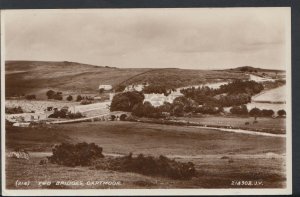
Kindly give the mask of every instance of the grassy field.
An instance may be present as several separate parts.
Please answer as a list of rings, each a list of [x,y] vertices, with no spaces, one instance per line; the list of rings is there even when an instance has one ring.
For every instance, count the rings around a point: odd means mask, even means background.
[[[131,152],[135,155],[141,153],[148,155],[158,156],[162,154],[180,161],[191,161],[195,163],[198,175],[189,181],[179,181],[158,177],[145,176],[134,173],[95,170],[94,168],[80,167],[73,168],[49,164],[41,166],[39,162],[44,156],[32,157],[29,161],[8,158],[6,165],[7,179],[7,186],[12,189],[16,180],[32,180],[31,188],[39,188],[37,181],[81,180],[86,181],[98,180],[115,181],[122,181],[121,185],[112,187],[123,188],[225,188],[248,187],[231,185],[232,181],[242,180],[247,181],[262,181],[264,184],[250,187],[265,187],[270,188],[281,187],[285,186],[285,155],[285,138],[270,137],[249,135],[180,126],[162,125],[128,122],[89,122],[83,123],[60,125],[51,125],[44,128],[8,128],[6,135],[6,146],[9,151],[18,148],[23,148],[28,151],[41,152],[50,152],[53,144],[64,142],[93,142],[102,147],[105,153],[127,154]],[[83,188],[106,188],[110,186],[86,186]]]
[[[254,96],[252,100],[258,102],[258,101],[269,102],[286,102],[286,85],[273,89],[269,90],[263,93],[258,95],[259,96]]]
[[[257,118],[257,123],[253,124],[254,118],[252,117],[246,117],[224,116],[215,116],[203,115],[205,116],[197,117],[180,117],[175,119],[180,120],[184,120],[192,122],[197,122],[202,124],[211,125],[228,126],[237,127],[241,127],[249,129],[267,129],[273,131],[272,133],[278,134],[277,133],[283,134],[286,133],[286,119],[284,118],[278,118],[274,119],[274,118],[261,117]],[[249,125],[245,125],[246,122],[249,122]]]

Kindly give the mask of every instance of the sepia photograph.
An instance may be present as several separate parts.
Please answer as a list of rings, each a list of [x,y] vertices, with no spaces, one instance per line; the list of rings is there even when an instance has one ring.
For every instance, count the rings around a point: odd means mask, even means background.
[[[237,7],[233,8],[145,8],[123,9],[55,9],[1,10],[1,80],[2,190],[5,195],[178,195],[292,194],[292,175],[291,138],[292,132],[291,109],[291,9],[287,7]]]

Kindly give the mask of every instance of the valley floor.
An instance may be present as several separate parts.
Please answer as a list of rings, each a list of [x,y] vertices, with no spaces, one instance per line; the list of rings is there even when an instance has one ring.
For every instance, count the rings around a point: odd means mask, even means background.
[[[95,143],[103,148],[104,153],[111,156],[118,155],[125,155],[131,152],[136,155],[141,153],[154,156],[165,155],[178,161],[191,162],[195,164],[198,175],[190,180],[184,181],[158,177],[146,176],[134,173],[97,170],[90,167],[67,167],[54,164],[39,165],[40,160],[46,158],[45,154],[32,154],[31,160],[25,160],[10,158],[6,158],[7,188],[25,188],[15,186],[16,181],[30,180],[32,184],[28,188],[47,188],[38,185],[38,181],[65,181],[69,180],[96,181],[120,181],[121,185],[113,186],[104,185],[84,186],[83,188],[197,188],[236,188],[247,187],[280,188],[285,187],[285,138],[252,135],[218,131],[209,129],[184,126],[164,125],[146,123],[117,121],[119,122],[89,122],[60,125],[49,125],[45,127],[27,128],[7,127],[6,132],[6,145],[8,152],[19,147],[31,152],[50,153],[53,145],[64,142],[70,142],[74,143],[81,142]],[[250,181],[260,183],[251,186],[235,184],[239,181]],[[82,186],[67,186],[67,188],[82,188]]]

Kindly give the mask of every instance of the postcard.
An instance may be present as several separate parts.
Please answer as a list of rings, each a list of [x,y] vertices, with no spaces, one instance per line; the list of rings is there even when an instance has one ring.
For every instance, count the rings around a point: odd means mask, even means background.
[[[51,195],[208,195],[292,194],[291,121],[291,9],[287,7],[234,7],[228,8],[144,8],[122,9],[53,9],[1,10],[1,81],[2,187],[4,195],[42,196]]]

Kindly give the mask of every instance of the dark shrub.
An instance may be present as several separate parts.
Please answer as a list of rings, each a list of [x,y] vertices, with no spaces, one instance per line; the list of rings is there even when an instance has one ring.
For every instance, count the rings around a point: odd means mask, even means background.
[[[116,117],[115,115],[111,115],[110,119],[111,117],[111,121],[113,121],[117,118]]]
[[[66,98],[68,101],[72,101],[73,99],[74,98],[70,95]]]
[[[189,179],[196,175],[196,171],[193,162],[184,163],[175,161],[168,158],[164,156],[160,156],[159,158],[155,158],[151,156],[145,156],[141,154],[136,157],[132,157],[132,154],[129,154],[128,156],[116,158],[109,160],[108,163],[96,165],[96,169],[106,169],[127,172],[133,172],[148,175],[167,177],[174,179]]]
[[[126,114],[122,114],[120,117],[120,120],[123,121],[127,118],[127,115]]]
[[[286,111],[282,109],[283,110],[278,110],[277,114],[281,117],[286,116]]]
[[[81,101],[83,99],[81,95],[78,95],[76,99],[77,102]]]
[[[87,105],[92,103],[92,101],[84,99],[85,100],[81,100],[80,104],[83,105]]]
[[[48,99],[52,99],[54,97],[55,93],[55,91],[51,90],[50,90],[46,92],[46,94],[48,98]]]
[[[268,110],[264,109],[261,111],[261,115],[266,117],[270,117],[274,115],[274,111],[272,110]]]
[[[58,100],[62,100],[63,99],[62,95],[57,93],[57,95],[56,93],[53,97],[53,99]]]
[[[66,118],[67,116],[67,111],[62,109],[63,110],[55,110],[54,113],[48,116],[50,118]]]
[[[84,142],[85,143],[79,143],[75,145],[73,144],[63,143],[60,145],[55,146],[52,150],[53,155],[47,158],[52,163],[54,163],[62,165],[74,167],[77,166],[87,166],[91,165],[94,160],[100,158],[104,157],[102,154],[102,148],[92,143],[89,144]]]
[[[68,112],[66,116],[67,118],[74,119],[83,118],[84,117],[80,112],[74,113]]]
[[[255,121],[257,117],[261,116],[261,110],[260,109],[255,107],[256,108],[251,109],[249,113],[249,115],[255,118]]]
[[[32,94],[34,95],[27,95],[24,97],[28,100],[35,100],[36,99],[36,95]]]

